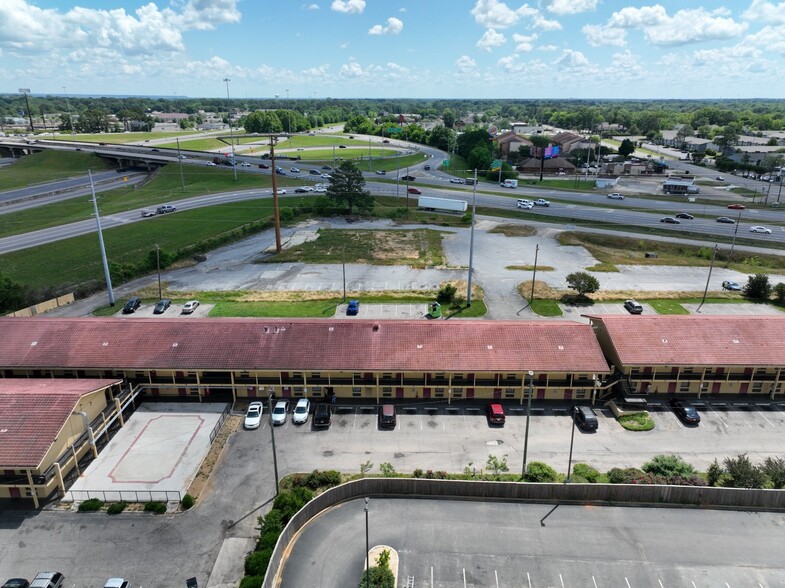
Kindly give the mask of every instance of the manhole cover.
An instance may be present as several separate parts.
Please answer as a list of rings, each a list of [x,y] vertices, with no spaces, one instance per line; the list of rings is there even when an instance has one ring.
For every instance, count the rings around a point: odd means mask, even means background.
[[[333,451],[329,450],[323,452],[323,457],[331,457],[334,455]]]

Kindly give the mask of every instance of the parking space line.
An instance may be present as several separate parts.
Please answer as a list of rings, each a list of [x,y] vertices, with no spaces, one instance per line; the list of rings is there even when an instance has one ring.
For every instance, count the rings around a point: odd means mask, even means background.
[[[728,426],[726,422],[719,416],[719,411],[717,411],[713,406],[712,408],[712,412],[719,421],[727,428],[728,428]]]
[[[356,428],[356,423],[357,413],[356,410],[354,414],[353,425],[353,429]]]
[[[628,577],[625,577],[625,581],[627,586],[627,588],[631,588],[630,584],[627,578]]]
[[[762,412],[759,412],[760,416],[768,423],[773,427],[776,428],[776,424],[775,426]]]
[[[424,415],[420,414],[420,426],[421,432],[423,429],[423,416]]]
[[[664,586],[661,580],[659,578],[658,581],[660,588],[664,588]]]
[[[690,582],[692,583],[693,588],[697,588],[697,587],[694,581]]]
[[[498,571],[494,570],[495,575],[496,587],[496,588],[500,588],[499,587]]]
[[[592,580],[594,585],[594,588],[598,588],[598,586],[595,578],[593,577],[595,576],[592,576]]]
[[[562,588],[565,588],[565,586],[561,572],[560,574],[559,572],[559,576]]]
[[[527,572],[528,587],[531,588],[532,588],[532,584],[529,572]]]

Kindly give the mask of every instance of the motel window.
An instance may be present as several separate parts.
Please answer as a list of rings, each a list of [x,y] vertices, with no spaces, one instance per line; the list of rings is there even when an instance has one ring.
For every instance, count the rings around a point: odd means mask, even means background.
[[[361,387],[353,387],[352,390],[352,396],[355,397],[359,397],[362,395],[362,391]]]
[[[435,397],[439,398],[443,398],[445,394],[445,389],[443,388],[435,388],[435,394],[434,392]]]
[[[315,386],[311,388],[313,389],[314,394],[321,394],[322,392],[322,387],[320,386]]]
[[[312,372],[311,375],[312,378],[317,379],[321,377],[320,372]]]
[[[752,392],[755,393],[762,393],[762,382],[754,382],[752,388]]]
[[[463,395],[463,389],[461,388],[453,388],[452,391],[452,396],[456,398],[461,398]]]
[[[587,392],[585,389],[580,389],[576,391],[575,398],[578,399],[584,399],[588,397]]]
[[[355,380],[359,380],[363,378],[362,377],[361,373],[353,373],[353,377]]]
[[[392,387],[384,386],[386,387],[382,387],[382,393],[386,395],[388,395],[392,393]]]
[[[693,374],[693,368],[691,367],[685,367],[681,369],[681,373],[685,375],[689,375]]]
[[[453,378],[456,379],[462,379],[464,378],[464,374],[462,373],[455,373],[454,375],[453,373]]]
[[[680,385],[680,392],[684,393],[689,392],[690,386],[690,382],[681,382]]]
[[[756,369],[756,375],[765,375],[767,371],[768,370],[764,367],[760,367]]]
[[[299,387],[295,386],[293,390],[294,397],[295,396],[303,396],[304,392],[304,391],[303,387]]]
[[[434,378],[437,379],[445,379],[445,373],[443,372],[437,372],[434,374]]]
[[[506,398],[510,399],[515,397],[515,389],[511,388],[506,388],[504,392],[505,398]]]

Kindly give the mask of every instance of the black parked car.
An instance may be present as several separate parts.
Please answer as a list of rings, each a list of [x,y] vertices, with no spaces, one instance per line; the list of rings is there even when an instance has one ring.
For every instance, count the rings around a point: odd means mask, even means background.
[[[141,305],[141,299],[138,297],[134,297],[129,299],[123,308],[122,311],[123,314],[130,314],[135,312]]]
[[[171,300],[164,298],[159,301],[154,308],[153,314],[162,314],[168,309],[171,304]]]
[[[678,398],[671,398],[669,404],[675,413],[685,424],[696,425],[701,422],[700,416],[696,409],[686,400]]]
[[[315,405],[313,420],[313,427],[329,427],[331,423],[331,405],[325,402],[320,402]]]

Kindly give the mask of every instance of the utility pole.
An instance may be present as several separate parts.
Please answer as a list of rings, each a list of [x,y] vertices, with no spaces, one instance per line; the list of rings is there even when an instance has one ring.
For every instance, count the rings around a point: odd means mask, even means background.
[[[179,166],[180,175],[181,183],[181,189],[184,193],[185,190],[184,179],[183,167],[182,162],[182,158],[180,150],[179,138],[180,137],[176,138],[177,150],[177,154]]]
[[[275,237],[276,239],[276,253],[280,253],[282,247],[281,238],[278,195],[277,188],[277,179],[274,149],[275,141],[274,135],[270,135],[270,146],[272,175],[272,186],[274,209]]]
[[[699,306],[697,307],[696,312],[700,312],[701,308],[705,302],[706,299],[714,263],[716,255],[719,245],[715,244],[713,252],[709,271],[704,291],[702,300]]]
[[[30,127],[30,132],[32,133],[34,132],[34,128],[32,114],[30,108],[29,101],[28,97],[31,91],[29,88],[20,88],[18,91],[24,95],[27,108],[28,115]]]
[[[732,243],[727,262],[726,261],[725,268],[728,267],[731,261],[735,246],[735,242],[737,237],[738,229],[742,212],[740,209],[735,226],[734,233]]]
[[[92,196],[92,200],[96,222],[100,249],[107,288],[109,296],[109,302],[112,307],[115,305],[115,301],[108,264],[103,237],[99,211],[97,205],[97,198],[95,193],[91,170],[88,170]]]
[[[236,183],[237,179],[236,164],[235,153],[235,148],[233,138],[233,130],[231,118],[230,106],[228,103],[230,99],[229,94],[229,82],[232,81],[228,78],[224,78],[223,80],[226,84],[227,96],[227,118],[230,130],[230,140],[232,152],[232,158],[233,178]]]
[[[539,246],[540,245],[536,244],[534,266],[532,280],[531,294],[529,304],[530,308],[533,303],[534,299],[535,284],[536,276],[537,263],[538,257]]]
[[[157,274],[158,291],[159,295],[158,299],[161,300],[162,298],[161,275],[160,272],[160,248],[158,244],[155,244],[156,250]]]
[[[74,133],[74,129],[73,118],[70,107],[70,103],[65,85],[63,88],[65,95],[67,104],[67,108],[69,116],[69,120],[70,132],[73,139]]]
[[[472,201],[472,221],[470,235],[470,248],[469,263],[468,276],[467,299],[467,307],[471,307],[471,292],[472,284],[473,262],[473,252],[474,236],[476,213],[476,195],[477,171],[475,168],[474,173],[473,200]]]

